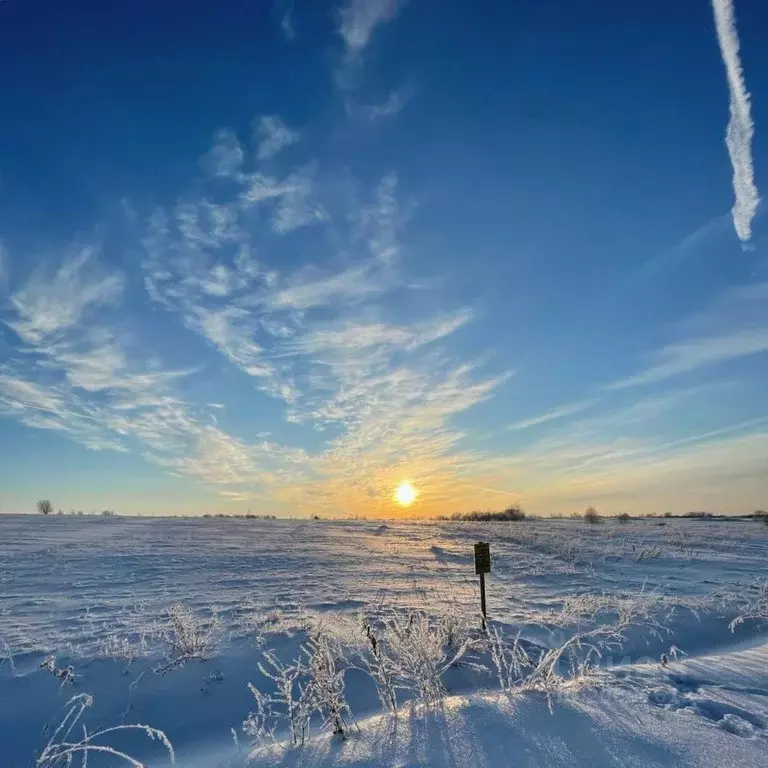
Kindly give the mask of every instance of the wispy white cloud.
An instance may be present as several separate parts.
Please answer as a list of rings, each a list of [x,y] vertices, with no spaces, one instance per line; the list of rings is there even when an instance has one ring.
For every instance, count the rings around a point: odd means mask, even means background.
[[[381,293],[386,289],[388,283],[367,264],[349,266],[342,271],[329,273],[318,269],[304,270],[297,274],[287,277],[276,290],[265,295],[258,301],[273,311],[284,310],[296,310],[301,311],[328,306],[334,300],[344,301],[354,304]]]
[[[311,476],[311,468],[303,451],[262,441],[251,445],[227,433],[170,392],[169,383],[175,378],[161,373],[138,375],[126,386],[109,386],[107,381],[100,381],[97,399],[63,380],[48,383],[31,381],[15,372],[5,369],[0,371],[0,416],[11,417],[30,427],[55,431],[92,450],[135,451],[147,461],[163,468],[178,476],[185,475],[213,485],[258,488],[292,478],[304,480]]]
[[[322,205],[318,203],[314,197],[314,168],[310,166],[290,176],[286,179],[284,192],[276,202],[274,215],[272,221],[274,231],[280,234],[285,234],[306,226],[319,223],[327,219],[327,213]]]
[[[243,191],[241,195],[242,202],[246,204],[258,204],[279,198],[289,190],[287,183],[278,180],[262,173],[257,172],[247,178],[247,186]]]
[[[37,368],[62,373],[69,386],[89,392],[107,391],[136,394],[147,393],[184,374],[184,372],[136,371],[131,369],[124,351],[113,333],[104,326],[94,323],[94,318],[118,306],[126,280],[121,273],[106,270],[99,265],[93,248],[87,247],[68,258],[52,275],[43,270],[36,271],[25,285],[10,298],[12,317],[5,322],[18,336],[28,354],[33,355]]]
[[[235,502],[241,502],[246,501],[250,496],[246,493],[236,491],[220,490],[219,495],[230,501]]]
[[[255,130],[258,146],[257,156],[260,161],[272,158],[285,148],[298,142],[302,136],[299,132],[289,127],[277,116],[263,116],[258,119]]]
[[[231,206],[212,203],[205,199],[197,201],[184,201],[179,203],[174,212],[177,226],[189,245],[193,247],[219,247],[237,241],[240,234],[237,225],[237,218]]]
[[[284,234],[308,225],[323,222],[327,217],[327,213],[316,198],[314,177],[316,172],[316,165],[311,163],[281,180],[276,179],[259,171],[244,177],[245,186],[240,195],[239,202],[245,208],[254,205],[260,206],[267,205],[272,206],[272,229],[279,234]],[[235,210],[233,205],[230,210]]]
[[[94,262],[94,249],[89,247],[82,249],[63,264],[50,280],[42,269],[37,271],[23,289],[12,296],[11,303],[18,318],[8,324],[24,342],[38,344],[57,335],[75,325],[88,308],[107,305],[120,299],[125,282],[121,275],[112,273],[96,276],[97,267]]]
[[[695,371],[703,367],[710,366],[768,351],[768,284],[756,284],[727,291],[710,309],[680,327],[685,338],[665,345],[651,355],[651,365],[641,372],[610,384],[605,388],[615,390],[663,381],[671,377]]]
[[[203,167],[215,176],[224,177],[235,177],[241,170],[245,154],[235,133],[226,129],[221,129],[215,134],[214,145],[202,161]]]
[[[537,416],[515,422],[506,427],[512,431],[519,431],[577,414],[591,407],[598,402],[597,399],[589,399],[567,404],[550,410]]]
[[[152,297],[183,315],[186,326],[199,333],[246,373],[261,379],[265,389],[287,400],[294,400],[292,381],[280,376],[264,345],[292,339],[293,355],[299,347],[294,338],[301,329],[300,321],[304,312],[327,311],[341,303],[350,310],[394,288],[398,283],[393,266],[398,256],[398,234],[406,219],[396,198],[396,178],[388,174],[376,190],[370,203],[361,204],[347,222],[349,247],[363,254],[345,266],[323,267],[310,264],[283,275],[260,264],[252,257],[254,233],[238,223],[238,217],[250,213],[239,192],[226,208],[235,219],[229,222],[237,250],[230,265],[220,262],[223,247],[230,245],[223,236],[204,224],[203,204],[182,203],[174,217],[157,214],[144,242],[146,248],[145,281]],[[274,197],[291,202],[292,191],[307,192],[295,174],[273,194],[250,195],[252,199],[266,200]],[[279,185],[257,172],[241,181],[250,193],[255,183],[272,190]],[[399,333],[412,344],[417,335],[436,332],[430,324],[411,330],[389,328],[389,333]],[[278,207],[275,216],[288,215]],[[459,324],[469,318],[465,313]]]
[[[693,509],[730,512],[751,511],[765,492],[766,486],[755,451],[768,440],[768,415],[723,425],[722,414],[713,411],[711,428],[669,436],[668,424],[682,424],[695,413],[695,424],[703,423],[701,405],[713,397],[722,397],[725,384],[708,384],[656,394],[613,406],[604,397],[598,415],[561,424],[552,433],[510,453],[497,452],[474,460],[469,481],[480,491],[485,488],[489,505],[503,504],[509,491],[530,511],[541,513],[582,511],[587,504],[597,504],[603,513],[686,511]]]
[[[208,309],[201,306],[189,307],[189,313],[185,319],[188,326],[202,335],[233,362],[248,372],[250,368],[261,365],[263,348],[252,340],[254,329],[247,311],[236,307],[227,307],[220,309]]]
[[[765,492],[764,472],[760,457],[768,446],[768,435],[764,419],[741,423],[669,443],[650,440],[636,442],[619,450],[616,445],[596,446],[592,462],[583,466],[574,466],[566,461],[543,472],[531,472],[519,485],[522,498],[530,498],[541,511],[578,511],[588,504],[595,504],[606,513],[629,511],[634,513],[703,510],[714,512],[750,512],[760,504]],[[521,462],[526,460],[525,455],[518,457]]]
[[[739,52],[740,45],[736,27],[733,0],[712,0],[718,40],[726,70],[730,100],[730,118],[727,129],[726,142],[733,170],[733,182],[735,201],[732,211],[735,230],[742,243],[751,239],[751,224],[759,203],[759,196],[754,180],[754,172],[752,156],[752,143],[754,127],[751,115],[750,98],[746,88]]]
[[[397,197],[398,185],[397,176],[393,173],[388,173],[381,181],[376,190],[374,199],[370,204],[363,207],[358,216],[358,226],[357,237],[363,240],[377,263],[388,265],[396,261],[399,255],[398,237],[408,220],[411,206],[401,204]]]
[[[32,381],[6,365],[0,369],[0,416],[13,418],[29,427],[53,431],[66,436],[93,450],[127,450],[122,442],[108,431],[97,421],[93,410],[66,385]]]
[[[294,24],[294,14],[293,7],[290,7],[285,10],[280,19],[280,27],[284,36],[288,41],[292,41],[296,39],[296,32]]]
[[[561,467],[559,471],[573,471],[593,464],[615,459],[625,459],[630,455],[660,445],[658,440],[648,441],[647,432],[657,430],[675,413],[680,414],[686,406],[703,402],[714,396],[720,396],[730,388],[728,384],[714,383],[691,387],[670,389],[662,393],[631,400],[627,403],[610,406],[606,404],[596,415],[570,421],[552,434],[538,440],[524,450],[525,457],[532,465]]]
[[[344,40],[349,53],[355,55],[361,52],[368,44],[375,28],[379,25],[392,20],[397,15],[405,0],[345,0],[339,12],[339,32]]]
[[[330,355],[348,355],[351,349],[356,354],[373,354],[377,352],[383,354],[393,348],[404,351],[412,351],[448,336],[471,320],[472,314],[468,309],[448,317],[432,319],[428,321],[407,326],[378,322],[355,322],[348,320],[328,325],[314,327],[297,339],[290,342],[286,347],[294,354],[298,353],[321,356],[325,359]]]
[[[653,357],[657,362],[642,372],[609,385],[609,389],[619,389],[657,382],[704,367],[763,352],[768,351],[768,328],[757,328],[738,330],[727,334],[696,339],[666,345],[656,352]]]
[[[44,412],[51,415],[60,415],[63,411],[63,400],[49,389],[44,388],[24,379],[3,372],[0,376],[0,397],[4,398],[3,403],[9,410],[20,410],[28,408],[34,411]]]
[[[348,109],[353,112],[358,112],[370,121],[374,122],[392,117],[398,114],[402,111],[413,96],[413,88],[406,86],[401,88],[393,89],[382,103],[376,104],[370,104],[359,107],[348,106]]]
[[[715,243],[726,233],[730,234],[730,215],[726,213],[712,219],[705,224],[686,236],[673,246],[658,253],[643,263],[631,273],[627,280],[627,286],[634,287],[637,283],[650,279],[671,269],[697,257],[703,249]]]
[[[68,259],[55,273],[38,271],[10,300],[11,317],[5,322],[18,333],[19,347],[16,366],[0,366],[0,416],[11,417],[30,427],[54,431],[92,450],[136,451],[151,462],[178,475],[187,475],[211,484],[259,487],[291,476],[308,478],[302,451],[268,443],[246,444],[210,423],[210,412],[188,404],[173,393],[174,385],[194,372],[166,370],[146,362],[146,352],[132,360],[123,341],[108,325],[114,314],[105,314],[105,308],[114,309],[124,282],[122,275],[102,269],[90,248]],[[221,331],[213,322],[207,332],[215,339]],[[235,345],[231,354],[248,354]],[[222,346],[231,342],[225,337]]]

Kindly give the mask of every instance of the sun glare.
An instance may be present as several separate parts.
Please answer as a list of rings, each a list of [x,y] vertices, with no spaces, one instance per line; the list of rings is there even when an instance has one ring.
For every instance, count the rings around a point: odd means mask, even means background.
[[[396,502],[402,506],[410,506],[415,500],[417,496],[416,490],[410,482],[404,480],[396,489],[394,493],[394,498]]]

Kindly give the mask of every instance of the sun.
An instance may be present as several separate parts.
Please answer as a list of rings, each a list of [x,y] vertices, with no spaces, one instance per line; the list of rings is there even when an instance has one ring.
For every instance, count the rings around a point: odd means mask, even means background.
[[[416,490],[411,483],[407,481],[403,481],[394,491],[394,500],[402,506],[409,506],[416,500],[417,494]]]

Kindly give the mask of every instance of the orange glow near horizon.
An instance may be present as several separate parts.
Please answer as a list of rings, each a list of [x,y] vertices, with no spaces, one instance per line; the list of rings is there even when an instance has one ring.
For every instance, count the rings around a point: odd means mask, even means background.
[[[416,501],[417,494],[416,490],[412,484],[408,481],[403,481],[395,490],[393,496],[395,501],[400,505],[404,507],[408,507]]]

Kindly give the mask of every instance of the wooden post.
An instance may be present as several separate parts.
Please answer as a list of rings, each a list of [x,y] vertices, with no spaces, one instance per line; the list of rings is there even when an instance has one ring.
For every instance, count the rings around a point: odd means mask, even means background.
[[[482,571],[479,575],[480,581],[481,605],[482,621],[483,629],[485,629],[487,616],[486,599],[485,579],[485,575]]]
[[[475,571],[480,578],[482,626],[485,630],[486,624],[487,614],[485,580],[485,574],[491,572],[491,562],[489,544],[485,542],[479,542],[474,545]]]

